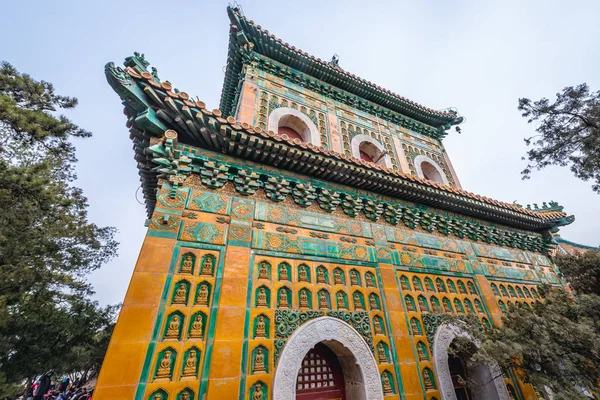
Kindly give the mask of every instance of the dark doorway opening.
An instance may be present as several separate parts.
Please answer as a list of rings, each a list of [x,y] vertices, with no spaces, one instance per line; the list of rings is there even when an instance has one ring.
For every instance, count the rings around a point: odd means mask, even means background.
[[[296,385],[296,400],[346,400],[343,370],[337,357],[331,349],[322,343],[318,343],[315,347],[308,352],[304,358],[300,369],[298,373]]]

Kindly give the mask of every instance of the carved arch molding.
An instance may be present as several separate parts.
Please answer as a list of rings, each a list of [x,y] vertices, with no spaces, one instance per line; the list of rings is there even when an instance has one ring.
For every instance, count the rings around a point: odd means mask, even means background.
[[[479,348],[479,343],[456,322],[450,322],[441,325],[438,327],[434,337],[433,348],[433,358],[438,386],[442,400],[457,400],[449,368],[448,357],[448,349],[454,340],[458,337],[463,337],[471,341],[475,347]],[[509,395],[505,385],[498,365],[490,366],[480,366],[468,374],[474,374],[475,379],[483,383],[473,394],[473,399],[498,400],[509,400]],[[496,379],[490,379],[496,375]]]
[[[273,400],[294,400],[296,396],[296,378],[302,362],[307,352],[318,343],[322,342],[329,346],[338,357],[342,365],[345,380],[349,379],[355,382],[361,382],[361,385],[351,385],[351,391],[356,391],[353,395],[347,392],[350,386],[346,385],[346,395],[352,398],[371,400],[378,400],[383,399],[383,391],[378,368],[374,357],[369,346],[357,331],[345,322],[333,317],[323,316],[308,322],[299,327],[291,336],[282,351],[275,373],[273,385]]]
[[[321,144],[320,136],[321,136],[317,127],[310,118],[301,112],[295,109],[286,107],[280,107],[271,112],[268,119],[268,129],[277,133],[280,122],[290,118],[296,119],[302,122],[305,126],[305,131],[298,132],[306,143],[310,143],[316,146],[320,146]]]

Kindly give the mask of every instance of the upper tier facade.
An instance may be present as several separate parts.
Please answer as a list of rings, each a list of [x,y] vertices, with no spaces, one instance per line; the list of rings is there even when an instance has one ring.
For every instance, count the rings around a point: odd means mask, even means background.
[[[241,16],[237,10],[229,9],[231,21],[229,63],[221,103],[222,111],[234,116],[240,122],[295,139],[410,175],[450,186],[462,188],[441,140],[449,127],[463,121],[456,112],[434,111],[403,98],[347,72],[340,68],[336,60],[324,62],[291,47]]]

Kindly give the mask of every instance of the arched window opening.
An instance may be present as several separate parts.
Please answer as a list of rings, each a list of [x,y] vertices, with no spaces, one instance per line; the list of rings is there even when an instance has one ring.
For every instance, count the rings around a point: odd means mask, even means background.
[[[351,150],[352,156],[367,162],[371,162],[384,167],[392,168],[391,160],[383,144],[371,136],[364,134],[359,134],[354,136],[351,142]]]
[[[444,183],[444,181],[441,174],[435,166],[434,166],[430,163],[426,161],[425,161],[421,163],[421,170],[425,179],[439,183]]]
[[[379,165],[385,165],[385,159],[384,161],[385,154],[371,142],[363,141],[359,146],[359,150],[360,158],[365,161],[375,163]]]
[[[304,142],[310,142],[310,129],[308,125],[298,117],[294,115],[288,114],[281,117],[278,122],[278,134],[281,135],[285,134],[291,139],[298,139]]]

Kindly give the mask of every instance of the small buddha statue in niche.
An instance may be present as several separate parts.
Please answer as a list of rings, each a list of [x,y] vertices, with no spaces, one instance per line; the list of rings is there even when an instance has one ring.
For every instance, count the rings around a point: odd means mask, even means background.
[[[285,308],[289,307],[287,294],[285,290],[281,290],[279,294],[279,307]]]
[[[387,373],[384,373],[382,379],[383,384],[383,388],[384,394],[393,394],[393,393],[389,378]]]
[[[378,349],[378,358],[380,363],[386,363],[388,362],[386,352],[385,354],[385,350],[382,344],[379,344]]]
[[[180,325],[180,320],[178,315],[174,315],[171,319],[171,320],[168,326],[165,336],[166,339],[178,339],[179,337]]]
[[[380,320],[378,319],[380,318],[375,318],[373,322],[374,326],[374,332],[376,335],[379,334],[383,334],[383,332]]]
[[[189,393],[187,392],[183,392],[181,395],[181,400],[189,400]]]
[[[173,303],[180,304],[185,304],[187,301],[187,289],[185,284],[184,283],[180,283],[177,288],[177,290],[174,297]]]
[[[265,323],[264,318],[263,316],[259,316],[257,321],[255,333],[255,337],[258,338],[265,338],[266,336]]]
[[[164,354],[162,359],[159,364],[155,379],[170,379],[171,369],[171,351],[167,350]]]
[[[203,335],[203,320],[201,315],[196,315],[195,319],[192,324],[190,332],[190,338],[198,338],[202,339]]]
[[[212,276],[213,261],[211,256],[206,256],[203,263],[201,273],[201,275],[208,275]]]
[[[445,288],[443,286],[442,282],[438,280],[436,280],[436,284],[438,292],[446,292]]]
[[[435,292],[435,290],[431,281],[429,280],[425,280],[425,284],[427,291],[430,291]]]
[[[334,283],[337,284],[343,284],[342,274],[340,270],[338,269],[337,268],[334,272]]]
[[[154,400],[162,400],[162,396],[161,394],[157,394],[154,396]]]
[[[364,309],[361,301],[360,296],[358,293],[354,293],[353,296],[354,305],[355,309],[360,310]]]
[[[323,269],[324,268],[318,268],[317,273],[317,283],[324,283],[326,282],[325,275]]]
[[[369,300],[370,302],[370,308],[373,309],[379,309],[376,299],[374,296],[370,296]]]
[[[306,268],[307,267],[302,266],[300,267],[299,276],[299,281],[308,281],[307,273]]]
[[[258,279],[268,279],[268,272],[265,263],[261,263],[259,267],[259,274]]]
[[[208,305],[208,300],[209,292],[208,287],[206,284],[202,284],[200,287],[196,301],[196,305],[204,305],[204,306]]]
[[[358,277],[356,272],[355,271],[351,271],[350,274],[351,281],[351,285],[352,285],[356,286],[359,285],[358,281]]]
[[[418,300],[419,307],[421,312],[426,312],[428,311],[425,303],[423,298],[421,297],[419,297]]]
[[[420,362],[421,361],[427,361],[427,358],[424,351],[422,346],[421,345],[417,345],[417,350]]]
[[[267,305],[267,298],[266,294],[265,289],[261,287],[259,290],[259,292],[257,298],[257,304],[255,304],[259,307],[261,306],[266,307]]]
[[[418,326],[416,321],[415,320],[411,320],[411,324],[412,334],[415,335],[419,335],[421,334]]]
[[[410,290],[409,286],[407,281],[403,279],[401,279],[401,288],[404,290]]]
[[[197,363],[196,350],[190,350],[189,355],[186,361],[183,372],[183,376],[195,376],[197,371]]]
[[[347,308],[345,302],[344,296],[342,292],[338,292],[336,296],[337,298],[338,308],[342,309],[346,309]]]
[[[433,390],[434,390],[434,386],[431,380],[430,373],[429,375],[428,371],[423,371],[423,377],[426,391]]]
[[[262,385],[256,384],[254,387],[253,395],[252,396],[252,400],[263,400],[263,392],[261,386]]]
[[[191,274],[193,270],[193,263],[192,256],[188,254],[185,257],[181,268],[180,273],[185,274]]]
[[[253,373],[256,373],[265,372],[265,366],[263,350],[260,348],[258,348],[256,353],[254,362],[253,367]]]
[[[367,287],[374,287],[375,285],[374,286],[373,276],[369,273],[368,272],[365,276],[366,283]]]
[[[452,309],[451,311],[449,304],[446,302],[443,303],[444,311],[447,313],[452,313]]]
[[[300,302],[299,306],[302,308],[308,308],[308,298],[307,294],[305,290],[302,290],[300,294]]]
[[[281,264],[279,269],[280,275],[280,280],[287,280],[289,281],[287,266],[285,264]]]
[[[319,295],[319,308],[328,308],[327,296],[326,296],[325,292],[320,292]]]

